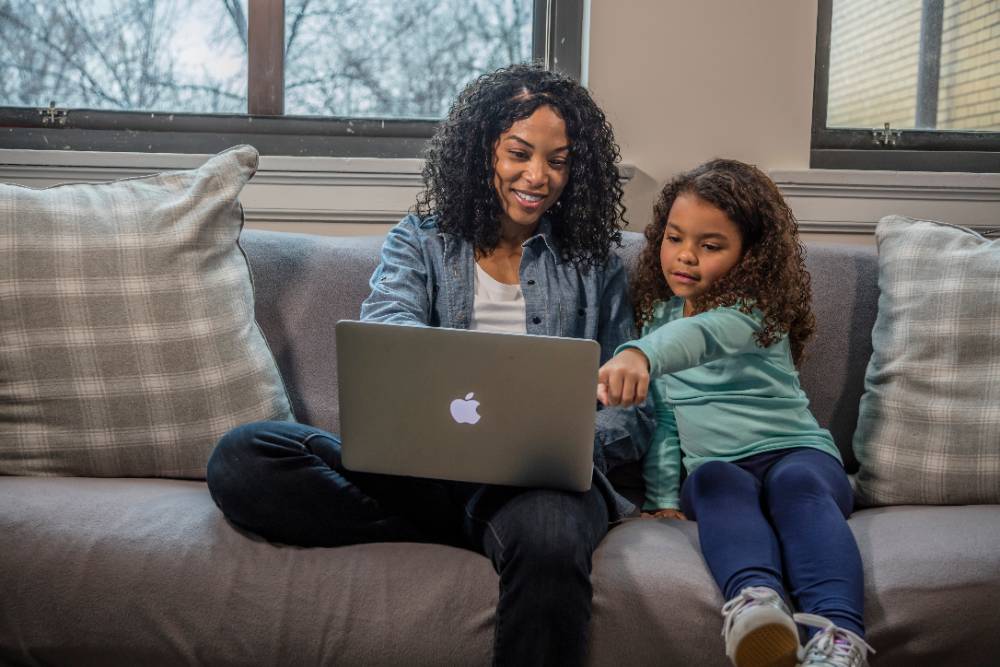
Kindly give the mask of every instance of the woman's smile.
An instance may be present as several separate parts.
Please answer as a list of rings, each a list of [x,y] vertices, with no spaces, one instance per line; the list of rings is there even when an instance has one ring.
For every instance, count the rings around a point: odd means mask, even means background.
[[[534,210],[540,207],[545,198],[545,194],[536,194],[514,189],[513,192],[518,201],[521,206],[530,210]]]

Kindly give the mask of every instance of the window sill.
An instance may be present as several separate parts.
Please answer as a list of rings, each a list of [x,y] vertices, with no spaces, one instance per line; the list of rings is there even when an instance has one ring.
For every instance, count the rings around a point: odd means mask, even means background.
[[[241,196],[247,222],[250,226],[274,229],[309,229],[323,233],[365,233],[381,233],[386,225],[394,224],[404,216],[423,186],[421,172],[424,161],[418,158],[357,158],[268,156],[261,156],[258,171]],[[163,171],[196,168],[210,156],[193,154],[0,149],[0,181],[39,188],[70,182],[98,182],[142,176]],[[632,164],[622,164],[619,169],[623,181],[631,180],[636,170]]]
[[[888,214],[899,214],[917,218],[940,220],[977,229],[996,228],[1000,223],[1000,173],[870,171],[866,170],[811,169],[807,170],[774,170],[769,173],[796,214],[801,232],[831,234],[872,234],[879,219]]]

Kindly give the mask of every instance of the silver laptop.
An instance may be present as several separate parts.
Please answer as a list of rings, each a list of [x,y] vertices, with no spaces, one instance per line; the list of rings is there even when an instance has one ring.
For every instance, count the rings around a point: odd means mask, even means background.
[[[584,491],[591,486],[599,345],[595,341],[544,336],[506,334],[340,320],[335,326],[343,464],[350,470],[485,483]]]

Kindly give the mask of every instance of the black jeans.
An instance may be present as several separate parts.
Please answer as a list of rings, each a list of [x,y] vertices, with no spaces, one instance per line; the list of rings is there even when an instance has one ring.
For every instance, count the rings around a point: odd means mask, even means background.
[[[608,530],[609,515],[606,501],[595,486],[584,493],[471,484],[347,471],[341,464],[339,439],[321,430],[291,422],[260,422],[237,427],[222,438],[209,460],[207,478],[212,497],[230,522],[272,541],[302,546],[336,546],[369,542],[404,541],[439,542],[476,550],[490,558],[499,576],[500,587],[494,641],[494,665],[582,665],[585,659],[592,594],[590,579],[593,552]]]

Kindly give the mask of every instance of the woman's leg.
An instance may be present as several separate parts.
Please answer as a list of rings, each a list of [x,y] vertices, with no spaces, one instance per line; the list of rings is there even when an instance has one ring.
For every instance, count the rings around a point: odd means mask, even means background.
[[[303,546],[332,546],[379,541],[447,541],[448,522],[454,531],[460,525],[461,507],[450,498],[447,484],[410,478],[358,473],[345,470],[341,464],[339,439],[325,431],[293,422],[257,422],[235,428],[220,440],[208,462],[207,481],[213,499],[231,522],[272,541]],[[404,516],[400,508],[410,508],[410,516]]]
[[[771,467],[764,479],[764,497],[779,540],[793,600],[800,611],[822,616],[864,638],[863,611],[863,567],[857,544],[846,520],[852,509],[852,492],[846,475],[839,461],[830,455],[816,449],[802,448],[788,453]]]
[[[761,500],[761,487],[756,477],[733,463],[718,461],[711,461],[701,465],[684,481],[681,491],[681,507],[687,518],[698,522],[700,544],[704,558],[726,600],[731,600],[747,587],[764,586],[779,593],[783,592],[781,554],[777,538],[763,511]]]
[[[500,593],[497,611],[494,647],[494,665],[507,666],[556,665],[584,665],[591,612],[592,588],[590,578],[593,552],[607,532],[609,517],[606,501],[595,486],[585,493],[487,486],[478,488],[467,504],[466,532],[473,544],[491,559],[500,577]]]

